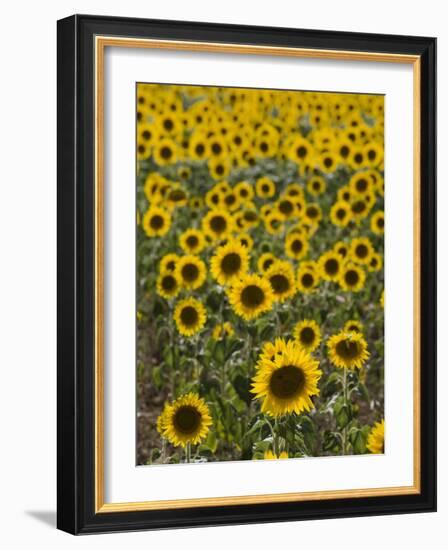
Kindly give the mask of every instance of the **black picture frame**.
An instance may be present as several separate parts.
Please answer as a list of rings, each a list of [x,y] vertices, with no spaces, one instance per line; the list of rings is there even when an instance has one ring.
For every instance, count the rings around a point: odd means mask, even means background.
[[[431,38],[202,23],[75,15],[58,22],[58,107],[58,169],[58,384],[57,414],[58,420],[57,527],[72,534],[235,524],[424,512],[436,511],[436,168],[436,38]],[[94,69],[93,44],[96,35],[101,35],[285,47],[415,55],[420,57],[421,80],[420,99],[421,143],[420,183],[421,255],[420,259],[421,301],[420,323],[421,345],[421,441],[421,490],[418,494],[194,508],[104,513],[95,513],[94,364],[94,294],[95,216]]]

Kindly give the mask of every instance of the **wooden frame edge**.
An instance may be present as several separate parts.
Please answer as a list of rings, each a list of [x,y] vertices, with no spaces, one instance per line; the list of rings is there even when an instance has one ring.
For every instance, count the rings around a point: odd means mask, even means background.
[[[95,457],[94,471],[95,485],[94,514],[117,512],[142,511],[251,504],[296,502],[388,496],[415,495],[421,494],[421,365],[420,354],[421,342],[420,319],[421,308],[420,297],[420,252],[421,230],[420,201],[421,171],[421,112],[421,59],[420,55],[361,52],[341,50],[324,50],[308,48],[282,47],[170,40],[125,38],[96,35],[94,39],[95,83],[95,276]],[[414,163],[413,167],[414,223],[414,329],[414,363],[413,368],[414,390],[413,441],[414,465],[414,481],[412,486],[363,489],[271,494],[157,501],[106,503],[104,497],[104,363],[103,319],[104,291],[103,285],[104,269],[104,241],[103,225],[104,217],[103,192],[104,188],[104,151],[103,147],[104,117],[104,48],[115,47],[195,51],[204,51],[214,53],[232,53],[283,56],[338,60],[366,61],[413,64],[413,129]]]

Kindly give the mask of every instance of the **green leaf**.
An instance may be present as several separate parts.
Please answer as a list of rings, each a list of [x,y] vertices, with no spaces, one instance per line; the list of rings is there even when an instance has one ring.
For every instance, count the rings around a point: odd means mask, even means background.
[[[163,383],[162,380],[161,370],[161,366],[156,366],[158,367],[153,367],[151,375],[152,375],[152,378],[154,385],[157,389],[161,388]]]
[[[350,441],[352,445],[355,454],[364,454],[366,451],[366,446],[368,431],[367,433],[362,429],[355,428],[350,434]]]
[[[352,418],[352,408],[349,403],[345,403],[343,399],[341,398],[336,401],[334,408],[334,412],[336,419],[338,427],[342,429],[348,425]]]
[[[329,451],[337,452],[340,448],[340,443],[338,438],[336,434],[332,432],[327,431],[324,435],[323,445],[322,446],[323,450],[328,452]]]
[[[228,360],[233,354],[237,352],[243,348],[245,344],[244,340],[236,339],[233,338],[229,339],[227,343],[226,356],[226,360]]]
[[[239,399],[243,400],[248,406],[252,400],[253,396],[250,391],[250,383],[249,379],[241,375],[237,375],[233,381],[233,385],[237,394],[241,398]]]

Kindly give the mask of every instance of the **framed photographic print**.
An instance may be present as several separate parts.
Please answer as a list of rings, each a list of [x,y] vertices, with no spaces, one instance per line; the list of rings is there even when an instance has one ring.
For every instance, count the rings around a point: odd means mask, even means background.
[[[435,175],[435,39],[427,38],[74,15],[58,22],[58,527],[73,534],[431,511],[436,508]]]

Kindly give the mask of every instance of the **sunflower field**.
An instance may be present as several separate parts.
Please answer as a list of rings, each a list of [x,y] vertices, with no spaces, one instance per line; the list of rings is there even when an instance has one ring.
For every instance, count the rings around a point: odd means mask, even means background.
[[[146,84],[139,83],[136,96],[137,206],[137,464],[144,464],[314,457],[384,452],[384,96],[331,93]]]

